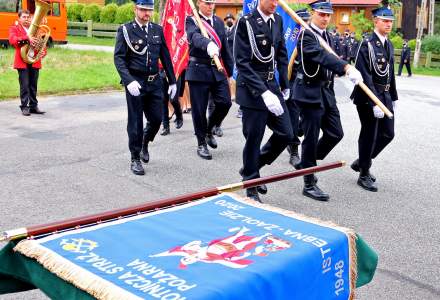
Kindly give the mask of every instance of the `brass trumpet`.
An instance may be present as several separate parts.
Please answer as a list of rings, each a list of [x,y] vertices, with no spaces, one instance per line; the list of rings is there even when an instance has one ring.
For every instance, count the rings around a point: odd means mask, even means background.
[[[33,46],[29,44],[24,45],[21,49],[20,53],[23,61],[29,64],[33,64],[40,59],[43,53],[43,49],[45,48],[50,36],[50,28],[46,25],[41,24],[50,9],[50,4],[44,1],[40,0],[35,0],[35,12],[30,25],[28,33],[29,38],[34,37],[38,38],[38,42],[36,46]]]

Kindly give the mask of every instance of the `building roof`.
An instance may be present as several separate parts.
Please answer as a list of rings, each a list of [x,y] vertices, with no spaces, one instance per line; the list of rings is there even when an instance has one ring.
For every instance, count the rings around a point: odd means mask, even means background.
[[[382,1],[380,0],[331,0],[332,4],[336,6],[376,6]],[[216,0],[216,4],[223,5],[242,5],[243,1],[241,0]],[[285,2],[292,3],[305,3],[307,4],[312,2],[316,0],[288,0]]]

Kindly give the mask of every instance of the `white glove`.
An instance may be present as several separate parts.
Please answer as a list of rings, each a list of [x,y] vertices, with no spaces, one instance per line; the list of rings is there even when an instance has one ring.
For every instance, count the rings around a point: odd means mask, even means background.
[[[267,90],[261,95],[265,104],[270,112],[278,116],[282,115],[284,112],[283,107],[282,107],[278,97],[273,93],[271,91]]]
[[[139,96],[140,94],[140,90],[141,86],[138,81],[134,80],[136,81],[132,81],[131,83],[127,85],[127,89],[132,96]]]
[[[229,77],[228,80],[229,82],[233,82],[234,80],[233,76]]]
[[[168,94],[170,97],[170,99],[174,99],[175,96],[177,91],[177,87],[176,84],[173,84],[169,86],[168,90]]]
[[[361,73],[354,67],[350,66],[347,70],[346,73],[351,82],[356,85],[363,81],[363,79]]]
[[[212,59],[215,55],[219,56],[219,49],[217,45],[213,42],[212,41],[208,44],[207,49],[207,53]]]
[[[392,102],[393,106],[393,111],[395,111],[397,106],[397,101],[394,101]]]
[[[282,92],[283,98],[284,100],[288,100],[290,97],[290,89],[286,88],[288,89],[284,89]]]
[[[375,119],[376,118],[384,118],[385,115],[383,111],[377,106],[377,105],[373,107],[373,111]]]

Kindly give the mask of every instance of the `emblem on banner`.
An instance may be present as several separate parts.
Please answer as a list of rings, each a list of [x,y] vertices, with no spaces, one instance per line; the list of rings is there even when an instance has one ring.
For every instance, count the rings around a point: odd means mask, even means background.
[[[62,249],[66,251],[77,253],[85,253],[89,252],[98,247],[98,243],[94,241],[80,238],[75,238],[71,239],[64,239],[60,242],[60,246],[62,246]]]
[[[255,261],[248,259],[254,256],[258,256],[262,257],[266,256],[271,252],[275,252],[287,249],[292,247],[292,243],[268,233],[258,236],[253,236],[244,233],[251,231],[245,227],[239,228],[232,228],[228,231],[237,233],[224,238],[215,239],[205,244],[201,240],[192,241],[182,246],[175,247],[167,251],[149,256],[152,257],[177,256],[182,256],[179,264],[179,268],[184,269],[189,265],[198,262],[220,264],[232,268],[244,268],[253,263]]]

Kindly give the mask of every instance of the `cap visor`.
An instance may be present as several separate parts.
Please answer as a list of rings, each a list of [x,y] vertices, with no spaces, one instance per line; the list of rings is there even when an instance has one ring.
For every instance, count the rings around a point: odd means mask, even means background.
[[[154,10],[154,5],[148,5],[138,4],[140,5],[136,5],[136,7],[149,10]]]
[[[375,17],[380,19],[387,20],[393,20],[391,21],[395,20],[395,17],[394,16],[377,16]]]
[[[333,10],[323,9],[314,9],[314,11],[327,14],[334,14],[334,11]]]

